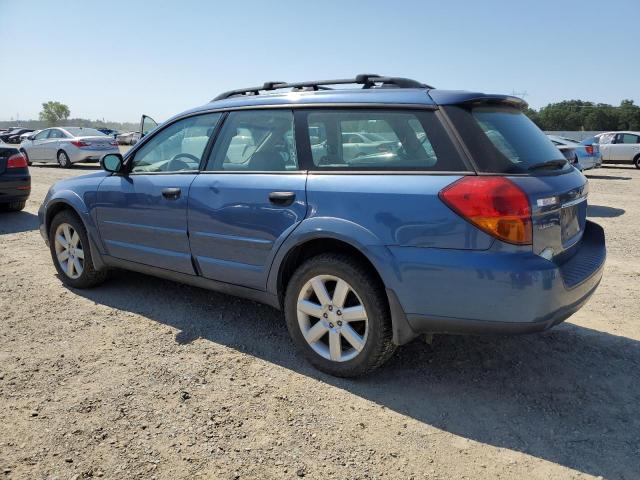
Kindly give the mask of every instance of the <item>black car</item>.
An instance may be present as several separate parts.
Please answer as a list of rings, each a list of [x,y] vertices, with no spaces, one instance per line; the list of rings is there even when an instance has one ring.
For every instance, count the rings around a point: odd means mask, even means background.
[[[4,133],[0,134],[0,141],[7,143],[20,144],[20,135],[34,131],[33,129],[23,128],[17,128]]]
[[[0,210],[18,211],[24,209],[26,202],[31,190],[31,180],[26,157],[16,148],[0,142]]]

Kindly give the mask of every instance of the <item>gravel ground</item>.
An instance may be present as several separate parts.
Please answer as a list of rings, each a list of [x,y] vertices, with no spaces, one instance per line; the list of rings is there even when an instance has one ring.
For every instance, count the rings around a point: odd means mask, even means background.
[[[77,166],[70,170],[34,165],[32,195],[24,212],[0,215],[0,477],[13,478],[258,478],[400,478],[483,479],[506,478],[550,479],[583,478],[640,479],[640,309],[639,305],[640,171],[630,168],[603,168],[591,176],[590,216],[606,227],[609,255],[603,282],[592,300],[567,322],[544,334],[506,338],[437,336],[432,345],[417,341],[398,350],[391,362],[372,375],[358,380],[338,380],[317,372],[295,354],[281,315],[267,306],[137,274],[117,271],[101,288],[84,291],[67,290],[56,276],[47,250],[37,230],[36,210],[52,182],[96,168]]]

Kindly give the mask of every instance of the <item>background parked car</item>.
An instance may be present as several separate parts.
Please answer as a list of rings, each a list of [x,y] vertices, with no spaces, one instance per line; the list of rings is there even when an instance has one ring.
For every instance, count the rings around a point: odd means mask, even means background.
[[[108,136],[110,136],[116,139],[119,133],[117,130],[106,128],[98,128],[97,130],[103,133]]]
[[[119,153],[117,142],[112,138],[93,128],[77,127],[57,127],[43,130],[36,134],[31,136],[20,145],[20,150],[25,153],[29,162],[57,162],[62,168],[70,168],[74,163],[83,162],[98,162],[102,155],[109,153]]]
[[[603,163],[618,164],[633,164],[640,169],[640,132],[630,131],[624,131],[620,132],[609,132],[597,135],[584,140],[582,143],[594,142],[599,144],[600,151]]]
[[[134,145],[140,138],[140,132],[127,132],[125,133],[121,133],[117,135],[116,140],[119,145]]]
[[[18,211],[24,208],[31,189],[31,182],[26,157],[21,153],[17,147],[0,142],[0,210]]]
[[[26,132],[20,135],[20,142],[18,143],[21,143],[26,140],[31,136],[33,136],[40,132],[42,130],[37,130],[30,132]]]
[[[587,170],[600,167],[602,163],[602,157],[601,157],[598,144],[584,144],[568,138],[554,135],[547,135],[554,145],[556,145],[570,162],[581,171]]]
[[[6,132],[0,135],[0,141],[5,143],[16,144],[20,143],[20,135],[26,133],[33,132],[33,129],[23,128],[16,128],[18,129],[13,129]]]

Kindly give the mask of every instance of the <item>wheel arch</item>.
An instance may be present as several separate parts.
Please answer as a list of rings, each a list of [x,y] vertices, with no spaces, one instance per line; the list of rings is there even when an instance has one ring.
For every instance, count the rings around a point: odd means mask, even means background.
[[[389,274],[384,272],[391,267],[391,253],[386,247],[377,242],[377,238],[370,232],[363,237],[358,235],[347,237],[335,229],[324,229],[320,232],[312,228],[304,234],[298,235],[296,241],[289,241],[281,248],[271,269],[268,281],[267,290],[277,295],[280,306],[284,307],[284,297],[288,282],[295,271],[304,261],[320,253],[343,253],[358,259],[385,290],[392,322],[393,342],[397,345],[403,345],[417,336],[408,323],[406,316],[394,291],[388,287],[384,279]],[[376,244],[362,243],[363,238],[376,239]]]
[[[50,200],[47,206],[44,221],[47,235],[49,235],[52,220],[61,212],[66,210],[71,212],[79,218],[85,228],[89,240],[92,257],[96,269],[102,269],[105,265],[102,259],[100,250],[96,241],[95,227],[87,210],[82,207],[82,202],[76,194],[69,192],[70,196],[68,195],[64,197]]]

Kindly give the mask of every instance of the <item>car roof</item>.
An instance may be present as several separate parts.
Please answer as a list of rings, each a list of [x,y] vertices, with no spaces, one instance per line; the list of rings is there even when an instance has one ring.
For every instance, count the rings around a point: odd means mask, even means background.
[[[428,106],[447,105],[478,102],[493,102],[508,103],[516,106],[527,105],[524,101],[516,97],[506,95],[488,94],[480,92],[418,88],[374,88],[368,89],[357,88],[353,89],[344,89],[275,93],[234,96],[220,100],[215,100],[177,115],[177,117],[199,112],[221,109],[226,109],[290,105],[295,106],[333,105],[338,106],[342,104],[352,106],[360,104],[378,105],[393,104],[400,106],[405,105],[424,105]]]

